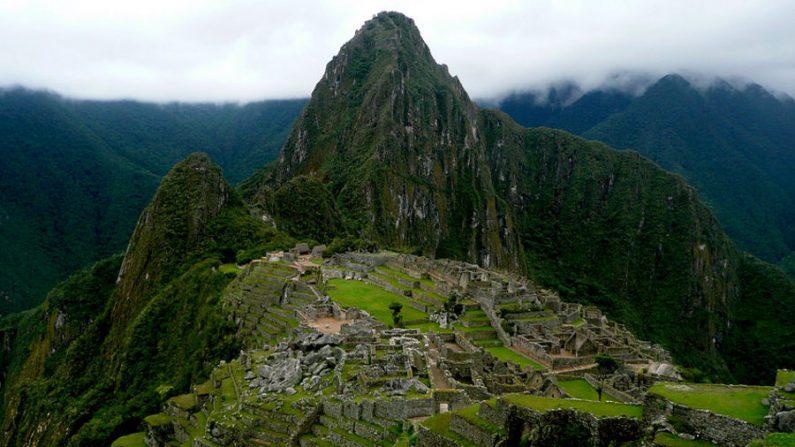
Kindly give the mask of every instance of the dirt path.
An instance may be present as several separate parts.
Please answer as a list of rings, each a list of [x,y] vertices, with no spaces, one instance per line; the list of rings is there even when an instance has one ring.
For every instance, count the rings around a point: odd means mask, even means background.
[[[332,317],[324,317],[309,321],[306,323],[311,327],[323,333],[332,334],[339,334],[343,324],[349,324],[354,320],[339,320]]]

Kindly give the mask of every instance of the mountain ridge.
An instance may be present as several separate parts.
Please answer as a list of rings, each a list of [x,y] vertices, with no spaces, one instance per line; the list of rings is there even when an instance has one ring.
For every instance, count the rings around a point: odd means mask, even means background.
[[[74,272],[101,259],[124,250],[139,215],[156,189],[160,179],[173,165],[192,152],[204,150],[220,161],[228,176],[236,180],[246,177],[257,166],[274,158],[287,134],[288,128],[303,105],[303,100],[253,103],[244,106],[201,104],[155,104],[130,101],[103,102],[72,100],[52,93],[17,89],[0,89],[0,156],[4,161],[0,166],[0,243],[4,248],[0,253],[0,314],[32,307],[42,301],[51,288]]]
[[[256,206],[254,215],[203,155],[193,156],[172,170],[179,181],[164,180],[135,235],[124,260],[114,258],[74,276],[41,307],[0,320],[4,411],[0,445],[107,445],[108,440],[133,431],[144,415],[154,413],[167,396],[187,392],[190,383],[200,383],[219,362],[238,353],[234,324],[219,306],[220,294],[238,270],[229,264],[246,262],[269,251],[290,248],[296,241],[265,222],[276,222],[278,227],[306,228],[291,220],[309,218],[338,225],[316,235],[332,245],[347,237],[358,237],[391,248],[469,261],[529,275],[535,282],[559,291],[562,298],[598,306],[642,336],[669,347],[689,377],[771,382],[772,367],[795,366],[792,350],[795,291],[792,282],[766,264],[738,252],[710,210],[681,176],[669,173],[636,152],[622,151],[557,130],[523,128],[501,112],[479,110],[444,68],[418,45],[419,33],[409,19],[399,13],[383,13],[367,23],[327,71],[295,127],[279,160],[241,185],[245,198]],[[311,199],[298,214],[288,214],[274,205],[308,191]],[[151,273],[149,266],[166,266],[156,284],[133,280]],[[762,313],[774,285],[779,308]],[[130,265],[117,286],[113,269],[126,261]],[[157,202],[172,194],[176,199],[159,214]],[[760,312],[751,319],[741,315],[751,308]],[[97,298],[85,306],[80,302],[87,294]],[[759,364],[753,371],[738,364]]]
[[[794,189],[788,174],[795,166],[792,148],[795,100],[786,96],[776,96],[755,83],[736,84],[720,79],[697,83],[681,75],[671,74],[654,81],[640,94],[607,88],[590,91],[566,107],[545,106],[542,93],[515,94],[506,98],[499,106],[524,125],[559,127],[591,139],[600,140],[616,148],[636,150],[665,168],[686,177],[715,210],[722,224],[740,247],[770,262],[778,262],[792,252],[793,242],[791,205]],[[531,119],[523,110],[533,111],[537,118]]]
[[[246,183],[245,194],[249,200],[271,203],[260,195],[274,194],[290,176],[311,175],[327,186],[345,227],[338,234],[374,240],[390,248],[467,261],[526,274],[559,291],[565,299],[596,304],[643,336],[662,343],[684,362],[729,377],[720,342],[730,330],[732,310],[742,295],[736,274],[740,259],[733,244],[691,186],[635,153],[615,151],[602,144],[584,141],[561,131],[523,128],[501,113],[478,109],[469,99],[457,81],[424,50],[414,59],[402,49],[414,47],[419,34],[410,19],[395,13],[382,13],[366,23],[330,63],[277,161],[255,177],[260,184]],[[390,42],[391,53],[385,55],[376,42]],[[675,321],[690,321],[685,330],[674,330]],[[395,38],[406,38],[406,44],[394,44]],[[426,245],[414,246],[414,240],[424,240]]]

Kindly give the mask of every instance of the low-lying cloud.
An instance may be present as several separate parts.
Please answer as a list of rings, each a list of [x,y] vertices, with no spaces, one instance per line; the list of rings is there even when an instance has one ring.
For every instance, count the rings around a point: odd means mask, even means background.
[[[131,98],[160,101],[235,101],[308,96],[327,62],[362,23],[380,10],[397,10],[413,17],[437,60],[447,64],[474,97],[494,97],[511,91],[538,88],[564,80],[576,82],[586,89],[600,85],[622,71],[660,75],[674,71],[737,79],[750,79],[775,90],[795,95],[795,2],[782,0],[738,1],[575,1],[571,0],[462,2],[399,1],[307,1],[283,2],[188,0],[165,1],[140,0],[132,2],[8,0],[0,2],[0,85],[20,84],[36,88],[46,88],[78,98]]]

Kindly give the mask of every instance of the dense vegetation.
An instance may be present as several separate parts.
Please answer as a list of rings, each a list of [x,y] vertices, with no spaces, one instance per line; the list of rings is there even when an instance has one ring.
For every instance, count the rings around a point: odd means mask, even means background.
[[[795,179],[792,174],[795,164],[795,100],[787,97],[777,97],[756,84],[737,87],[719,80],[705,88],[698,88],[680,76],[669,75],[652,84],[639,96],[611,89],[595,90],[578,97],[579,91],[571,85],[551,89],[546,93],[518,93],[505,98],[498,106],[522,125],[556,127],[605,142],[613,147],[637,150],[666,169],[683,175],[713,208],[721,223],[740,248],[771,262],[779,262],[795,249],[795,207]]]
[[[53,94],[19,89],[0,90],[0,205],[0,305],[0,315],[31,307],[41,302],[55,283],[88,264],[123,250],[139,214],[153,194],[160,178],[178,161],[194,151],[204,150],[219,161],[229,179],[236,182],[247,176],[257,167],[275,158],[293,121],[304,104],[305,100],[256,102],[245,105],[181,104],[151,104],[128,101],[99,102],[66,100]]]
[[[749,320],[743,332],[733,324],[745,303],[758,302],[753,281],[762,271],[747,272],[738,252],[709,209],[682,178],[664,171],[635,152],[620,151],[558,131],[521,128],[503,113],[477,110],[459,83],[444,67],[436,64],[411,21],[397,14],[382,14],[366,24],[329,64],[276,163],[246,182],[245,195],[253,200],[301,176],[313,177],[326,185],[334,200],[346,233],[393,249],[473,261],[482,265],[525,272],[544,285],[558,290],[565,299],[598,305],[610,316],[627,324],[640,336],[663,344],[696,376],[727,380],[772,381],[773,361],[780,366],[795,365],[795,357],[780,348],[789,345],[763,320]],[[757,343],[770,334],[770,348],[753,350],[751,359],[730,348],[730,343]],[[277,220],[291,220],[290,214],[270,205],[269,212]],[[591,100],[621,107],[621,98],[608,96]],[[763,365],[754,375],[737,366],[741,363]],[[795,303],[795,294],[781,291],[781,303]]]
[[[274,243],[273,247],[283,249],[295,242],[251,216],[237,194],[222,178],[220,168],[212,165],[206,155],[194,154],[176,166],[164,179],[153,200],[142,215],[123,260],[117,257],[99,263],[59,285],[39,308],[0,319],[0,338],[4,341],[0,408],[4,408],[0,445],[20,445],[35,441],[48,445],[104,446],[122,433],[136,429],[142,417],[155,411],[165,397],[187,391],[189,384],[202,382],[219,359],[229,359],[239,351],[239,341],[234,337],[235,328],[220,309],[220,295],[234,275],[220,270],[221,263],[261,244]]]
[[[201,382],[214,364],[235,354],[239,347],[218,300],[233,275],[220,265],[247,261],[269,249],[288,249],[295,241],[283,228],[302,238],[332,241],[328,250],[383,247],[466,260],[526,274],[570,300],[595,304],[645,337],[664,344],[682,364],[701,371],[700,377],[770,383],[774,367],[795,367],[792,326],[795,286],[781,271],[750,256],[740,254],[692,187],[634,152],[620,152],[561,131],[522,128],[501,112],[478,110],[456,79],[435,63],[412,21],[397,13],[382,13],[365,25],[331,63],[288,140],[278,162],[244,182],[243,192],[261,214],[255,217],[205,154],[193,154],[170,171],[139,219],[126,253],[95,264],[56,288],[43,304],[29,311],[0,318],[0,404],[4,411],[0,446],[35,445],[101,446],[121,434],[135,430],[143,415],[154,412],[165,397],[187,391],[188,384]],[[71,119],[73,105],[39,94],[42,113],[20,113],[21,103],[2,111],[19,122],[53,129],[37,143],[8,127],[4,147],[40,148],[22,152],[55,163],[45,174],[59,175],[58,164],[68,164],[75,189],[88,191],[69,213],[117,202],[112,191],[156,181],[155,145],[133,157],[135,147],[116,138],[125,115],[102,109],[108,104],[92,104],[80,113],[104,115],[108,135]],[[586,408],[598,414],[639,414],[639,407],[602,403]],[[2,212],[21,216],[28,196],[6,201],[6,191],[19,191],[3,184]],[[343,290],[334,282],[333,299],[361,301],[363,289]],[[557,401],[514,396],[516,403],[543,410]],[[78,239],[69,239],[59,220],[51,237],[83,250]],[[112,218],[96,209],[97,215],[121,229],[128,209],[122,206]],[[40,196],[41,206],[51,206],[43,180],[29,175]],[[25,167],[26,158],[12,152],[9,172]],[[22,229],[18,237],[35,239],[41,228]],[[84,187],[83,180],[100,178],[108,183]],[[403,306],[401,315],[410,322],[412,308]],[[76,155],[68,149],[75,144],[87,151]],[[377,318],[395,323],[387,310]],[[263,222],[272,216],[279,230]],[[3,101],[23,93],[4,93]],[[401,296],[384,297],[400,304]],[[142,132],[153,123],[140,122]],[[101,235],[97,225],[86,227]]]

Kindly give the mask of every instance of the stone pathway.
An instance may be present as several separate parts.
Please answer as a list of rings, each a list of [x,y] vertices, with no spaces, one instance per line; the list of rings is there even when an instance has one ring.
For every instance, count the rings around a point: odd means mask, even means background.
[[[440,354],[436,348],[429,348],[429,370],[432,388],[439,389],[448,389],[452,388],[443,372],[437,365]]]
[[[597,367],[597,363],[593,363],[591,364],[583,365],[575,367],[569,368],[557,369],[550,372],[557,374],[578,371],[591,369]]]

